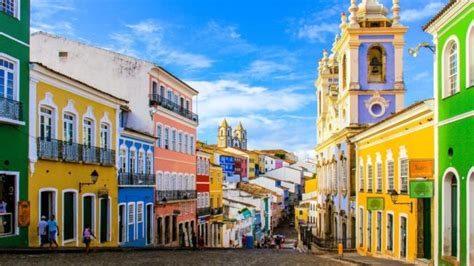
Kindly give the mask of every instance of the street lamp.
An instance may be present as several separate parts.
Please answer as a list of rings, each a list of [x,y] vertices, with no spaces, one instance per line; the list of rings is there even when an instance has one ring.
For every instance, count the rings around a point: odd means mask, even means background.
[[[95,184],[98,180],[99,176],[98,172],[95,170],[94,169],[90,176],[91,178],[91,182],[84,182],[86,183],[80,182],[79,185],[79,193],[81,193],[82,187],[87,185],[91,185]]]
[[[392,190],[390,193],[391,199],[393,203],[393,204],[398,205],[410,205],[410,213],[414,212],[413,211],[413,202],[399,203],[397,203],[399,194],[398,193],[396,190]]]
[[[435,46],[430,44],[431,43],[425,42],[421,42],[423,43],[419,43],[415,48],[409,48],[408,53],[413,57],[417,57],[420,49],[422,48],[426,48],[430,49],[434,54],[435,52]]]

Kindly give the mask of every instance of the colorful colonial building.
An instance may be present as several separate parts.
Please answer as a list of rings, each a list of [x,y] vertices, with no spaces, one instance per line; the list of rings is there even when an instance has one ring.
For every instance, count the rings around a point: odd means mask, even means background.
[[[30,8],[28,0],[5,0],[0,3],[0,136],[1,145],[0,154],[0,203],[2,207],[0,211],[0,247],[24,247],[28,245],[28,226],[32,226],[29,217],[30,206],[28,206],[28,135],[29,115],[29,44]]]
[[[120,246],[129,246],[140,247],[153,244],[154,240],[154,200],[155,188],[154,159],[154,146],[156,140],[154,136],[142,131],[138,131],[125,127],[127,123],[127,119],[130,114],[129,110],[123,109],[121,113],[119,126],[120,132],[120,136],[118,146],[119,150],[118,163],[119,167],[118,174],[118,242]]]
[[[211,163],[210,166],[210,198],[211,216],[209,222],[211,223],[210,236],[210,247],[222,247],[223,245],[222,239],[223,233],[223,223],[224,219],[223,212],[223,181],[224,177],[223,172],[221,167],[215,164]]]
[[[197,206],[198,238],[203,240],[205,246],[209,246],[210,242],[210,217],[211,213],[210,198],[210,161],[212,155],[208,153],[203,151],[198,148],[197,151],[197,175],[196,184],[197,202]]]
[[[397,0],[393,1],[391,18],[388,14],[388,10],[376,0],[364,0],[357,6],[356,0],[351,0],[349,20],[344,12],[341,16],[340,33],[336,37],[329,54],[326,50],[318,66],[318,78],[315,82],[318,106],[317,131],[317,143],[316,150],[319,193],[317,217],[321,222],[322,239],[335,240],[326,243],[333,243],[349,241],[349,246],[355,247],[356,217],[356,197],[355,174],[352,170],[355,166],[355,153],[354,146],[348,139],[362,130],[366,126],[377,122],[402,109],[404,99],[403,60],[404,36],[408,28],[401,25],[399,13],[400,7]]]
[[[473,129],[474,125],[474,2],[470,0],[452,0],[424,27],[425,31],[433,35],[433,42],[435,46],[434,77],[434,90],[436,111],[435,118],[436,126],[435,130],[436,164],[436,191],[437,199],[436,205],[437,229],[434,235],[437,248],[434,255],[440,264],[467,265],[474,265],[474,148]]]
[[[356,145],[357,168],[357,249],[360,254],[369,256],[384,257],[410,262],[433,261],[434,241],[433,235],[435,231],[434,222],[434,186],[433,182],[434,174],[434,119],[433,115],[434,103],[433,99],[416,103],[380,122],[373,125],[351,138],[351,142]]]
[[[49,217],[55,214],[58,225],[58,245],[63,246],[82,246],[82,231],[89,226],[98,238],[92,242],[92,246],[117,246],[117,203],[118,194],[116,172],[116,145],[118,137],[118,119],[121,107],[126,106],[126,101],[98,90],[84,83],[52,70],[40,64],[34,63],[31,66],[30,97],[32,103],[30,125],[30,156],[29,195],[31,210],[31,225],[29,229],[30,246],[38,246],[40,242],[37,230],[37,226],[42,216]]]

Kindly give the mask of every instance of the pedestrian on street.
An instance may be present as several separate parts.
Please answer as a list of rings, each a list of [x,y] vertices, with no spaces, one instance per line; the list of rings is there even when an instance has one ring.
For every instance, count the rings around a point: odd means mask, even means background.
[[[276,244],[275,239],[272,235],[270,238],[270,248],[273,250],[271,251],[275,251]]]
[[[201,235],[198,241],[198,245],[200,251],[201,250],[204,248],[204,237],[202,236]]]
[[[48,242],[48,223],[46,220],[46,216],[41,216],[41,220],[38,225],[38,234],[40,237],[41,242],[40,247],[41,247]]]
[[[276,240],[275,238],[276,250],[278,253],[281,247],[281,237],[277,235]]]
[[[83,235],[83,242],[85,245],[86,250],[85,251],[87,256],[89,254],[89,250],[90,246],[91,238],[92,237],[96,238],[89,225],[88,224],[84,230]]]
[[[197,238],[195,233],[193,231],[192,236],[192,245],[194,250],[198,249],[197,248]]]
[[[50,243],[50,249],[52,246],[53,243],[58,249],[58,244],[56,240],[56,237],[59,236],[58,227],[57,223],[55,219],[55,215],[53,214],[52,214],[49,221],[48,222],[49,233]]]
[[[241,241],[242,239],[242,248],[245,248],[246,242],[246,237],[243,233],[242,237]]]

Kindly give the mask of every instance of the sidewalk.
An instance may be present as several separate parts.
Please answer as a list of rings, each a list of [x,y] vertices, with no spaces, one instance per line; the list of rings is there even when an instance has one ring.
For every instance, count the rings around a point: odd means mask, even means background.
[[[356,253],[345,253],[342,257],[337,254],[331,253],[332,254],[327,253],[325,257],[329,257],[343,261],[354,263],[358,265],[416,265],[414,264],[404,263],[404,262],[396,260],[386,259],[367,256],[363,256]]]

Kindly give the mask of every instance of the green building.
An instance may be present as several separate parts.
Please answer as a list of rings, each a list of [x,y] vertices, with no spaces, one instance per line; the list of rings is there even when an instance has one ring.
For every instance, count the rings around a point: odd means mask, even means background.
[[[30,11],[29,0],[0,0],[0,247],[24,247],[28,246],[29,205],[28,201],[28,154],[29,132],[28,128],[29,96],[29,41]]]
[[[474,0],[451,0],[423,29],[432,35],[436,49],[434,68],[435,72],[434,79],[435,88],[436,120],[435,135],[436,171],[438,179],[436,183],[437,209],[437,220],[436,244],[437,259],[440,265],[474,265]]]

